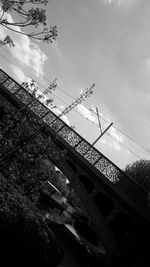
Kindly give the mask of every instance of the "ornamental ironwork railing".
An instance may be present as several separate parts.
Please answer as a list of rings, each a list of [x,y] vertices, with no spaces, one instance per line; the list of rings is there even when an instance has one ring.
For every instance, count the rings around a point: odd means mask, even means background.
[[[64,140],[82,156],[98,171],[103,174],[103,176],[113,183],[113,185],[117,185],[121,180],[128,180],[129,184],[133,190],[133,192],[135,191],[135,195],[133,194],[133,198],[134,202],[139,202],[140,199],[146,199],[147,195],[146,190],[137,183],[130,177],[125,174],[122,170],[107,158],[87,141],[82,137],[73,129],[70,127],[58,116],[44,104],[34,97],[28,90],[24,88],[2,70],[0,68],[0,84],[1,84],[18,99],[31,110],[40,118],[56,133]],[[135,183],[135,190],[133,189]]]

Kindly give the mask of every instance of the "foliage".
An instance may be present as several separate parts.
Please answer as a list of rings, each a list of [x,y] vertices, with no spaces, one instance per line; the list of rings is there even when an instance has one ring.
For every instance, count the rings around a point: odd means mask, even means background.
[[[69,192],[67,196],[68,201],[70,204],[71,205],[76,209],[77,213],[85,214],[86,216],[86,212],[84,207],[82,203],[75,190],[70,186],[69,185],[70,189],[69,187]]]
[[[76,209],[76,210],[85,212],[85,210],[77,194],[70,184],[69,182],[67,185],[66,181],[67,179],[66,177],[62,172],[58,171],[55,170],[55,166],[49,161],[45,159],[43,159],[40,164],[40,168],[43,173],[51,183],[66,197],[69,204]]]
[[[62,154],[55,143],[51,138],[44,127],[43,128],[40,120],[31,116],[28,112],[22,110],[22,112],[18,112],[10,106],[11,110],[1,107],[0,114],[1,119],[0,126],[0,131],[1,141],[0,148],[1,152],[0,157],[1,171],[5,177],[11,177],[16,181],[14,182],[23,188],[25,194],[33,200],[38,200],[39,196],[39,189],[42,182],[47,179],[48,175],[43,172],[40,167],[43,160],[51,157],[58,160],[61,158]]]
[[[0,137],[1,141],[0,146],[0,165],[1,169],[0,178],[0,232],[1,238],[0,247],[2,251],[7,249],[8,252],[11,257],[11,263],[16,264],[15,260],[18,260],[17,264],[19,264],[19,257],[15,257],[17,254],[23,257],[21,260],[25,258],[24,264],[26,263],[26,265],[21,264],[23,266],[30,266],[30,262],[33,258],[35,266],[47,266],[46,264],[56,267],[62,258],[62,252],[57,244],[53,234],[48,228],[47,223],[43,220],[45,212],[40,210],[38,204],[40,200],[40,187],[47,177],[41,168],[41,164],[44,159],[47,159],[47,154],[57,158],[61,158],[61,153],[59,153],[55,144],[49,136],[44,128],[42,129],[41,123],[38,119],[34,118],[25,110],[19,112],[9,104],[8,107],[0,107]],[[29,137],[41,129],[41,132],[34,140]],[[7,266],[9,266],[9,262],[5,262]]]
[[[150,160],[140,160],[126,166],[125,171],[125,172],[133,178],[140,184],[145,188],[145,190],[150,192]]]
[[[45,0],[15,0],[17,1],[9,0],[0,0],[0,8],[1,6],[0,15],[0,25],[6,28],[11,31],[15,32],[19,34],[25,35],[34,40],[37,40],[49,43],[52,43],[55,39],[56,41],[57,34],[57,30],[56,26],[52,26],[49,28],[47,24],[46,11],[45,9],[41,8],[42,7],[47,5],[49,1]],[[14,46],[14,44],[12,38],[8,35],[3,39],[5,40],[1,40],[0,45],[10,44],[8,45],[13,46]],[[11,20],[13,21],[8,20],[8,16],[7,15],[8,13],[12,15],[16,18],[16,21]],[[25,28],[29,31],[25,32],[21,30]],[[35,31],[30,30],[35,27]]]
[[[55,266],[62,258],[62,253],[54,238],[53,234],[47,229],[47,223],[53,222],[63,224],[73,224],[79,233],[83,232],[82,227],[86,230],[91,231],[84,219],[88,220],[81,203],[77,195],[71,187],[66,184],[66,177],[60,172],[55,170],[55,166],[51,163],[51,159],[60,160],[65,151],[60,151],[57,145],[57,136],[53,140],[49,131],[43,125],[42,120],[33,117],[31,112],[23,108],[18,111],[8,101],[6,106],[0,106],[0,136],[1,140],[0,147],[1,154],[0,161],[1,172],[4,178],[1,181],[0,201],[1,205],[0,210],[1,219],[0,220],[0,234],[3,233],[2,238],[4,245],[4,250],[10,251],[11,263],[18,264],[15,261],[17,253],[23,258],[25,257],[25,261],[21,266],[30,266],[30,262],[34,261],[37,253],[38,255],[37,259],[31,266],[49,266]],[[63,211],[55,209],[51,212],[50,207],[42,204],[40,189],[43,182],[49,180],[68,198],[68,204]],[[70,211],[70,204],[73,204],[74,208]],[[16,246],[13,246],[12,240],[15,241]],[[91,233],[89,238],[92,238],[93,233]],[[43,221],[43,218],[47,219],[47,221]],[[31,240],[30,245],[28,240]],[[43,257],[45,260],[43,263]]]
[[[52,97],[48,96],[54,91],[55,91],[55,90],[57,86],[57,79],[55,78],[43,92],[40,92],[36,83],[32,78],[31,82],[24,82],[20,85],[23,87],[28,91],[35,97],[42,102],[44,101],[46,105],[47,106],[51,108],[52,110],[52,108],[56,108],[57,107],[53,105],[53,101]]]
[[[69,191],[70,190],[67,183],[66,184],[67,179],[65,175],[61,172],[60,171],[56,171],[56,187],[62,192],[65,197],[68,197]]]
[[[7,108],[1,107],[0,110],[0,131],[1,141],[0,148],[1,152],[0,157],[1,172],[5,177],[14,181],[16,188],[21,188],[24,195],[30,199],[34,203],[38,203],[41,199],[41,187],[44,181],[48,180],[57,187],[68,200],[75,209],[83,210],[82,205],[77,195],[71,187],[66,184],[66,177],[60,171],[56,171],[54,166],[51,162],[51,160],[61,160],[61,158],[64,154],[64,151],[60,151],[57,145],[56,134],[55,139],[51,138],[50,132],[43,125],[42,120],[32,116],[28,109],[21,108],[18,112],[12,105],[7,103]],[[46,206],[41,208],[48,210]]]
[[[5,261],[5,266],[21,266],[30,266],[34,267],[49,266],[58,266],[63,257],[63,253],[58,244],[52,231],[48,227],[47,223],[42,216],[38,211],[35,204],[25,195],[21,187],[22,186],[16,186],[16,183],[9,177],[5,178],[4,176],[0,174],[0,234],[1,238],[0,240],[1,260]],[[10,257],[6,257],[6,251],[8,256]]]
[[[18,111],[11,107],[4,110],[2,106],[0,112],[1,121],[0,126],[1,142],[0,147],[1,153],[0,157],[1,171],[5,177],[11,177],[15,181],[16,185],[20,185],[25,195],[29,197],[33,201],[38,202],[41,196],[40,191],[41,186],[44,181],[48,180],[61,191],[64,196],[67,197],[68,201],[75,209],[84,210],[82,203],[73,189],[70,185],[66,184],[66,177],[59,171],[55,171],[55,166],[51,163],[51,159],[60,160],[64,153],[64,151],[60,151],[57,146],[54,140],[49,136],[49,132],[42,127],[42,123],[39,119],[32,117],[30,113],[26,110],[22,110]],[[30,138],[35,133],[36,133],[36,137]]]

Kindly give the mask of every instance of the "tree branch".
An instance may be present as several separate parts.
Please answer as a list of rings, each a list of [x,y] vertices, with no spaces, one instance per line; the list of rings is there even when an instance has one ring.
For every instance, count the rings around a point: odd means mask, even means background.
[[[33,33],[34,34],[29,34],[22,32],[20,32],[14,29],[7,27],[9,26],[3,25],[4,27],[10,30],[19,34],[21,34],[29,37],[30,38],[38,40],[44,40],[42,41],[53,42],[51,41],[55,40],[56,36],[55,36],[52,34],[48,36],[50,37],[46,38],[45,38],[47,33],[48,34],[50,33],[48,32],[42,32],[44,31],[35,34]],[[42,34],[44,34],[44,37],[43,38],[41,37],[40,36]],[[40,37],[36,37],[34,36],[38,36]]]
[[[50,29],[48,29],[47,25],[46,14],[46,10],[41,8],[36,7],[36,8],[33,6],[40,5],[46,5],[48,2],[48,0],[11,0],[0,0],[1,7],[0,25],[10,30],[19,34],[21,34],[33,39],[49,42],[51,42],[56,39],[57,33],[57,31],[56,26],[50,27]],[[19,15],[19,18],[17,22],[10,22],[5,18],[3,18],[5,14],[8,14],[5,12],[14,13],[18,17]],[[40,25],[39,31],[35,30],[35,32],[27,33],[21,31],[14,28],[17,27],[24,28],[29,26],[33,27],[33,26],[37,29]],[[7,36],[10,38],[6,38],[5,43],[10,40],[13,42],[10,37],[11,36]]]

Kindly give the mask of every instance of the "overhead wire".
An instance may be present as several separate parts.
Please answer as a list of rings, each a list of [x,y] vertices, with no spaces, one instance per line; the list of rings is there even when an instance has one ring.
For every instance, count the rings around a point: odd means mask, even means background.
[[[117,142],[118,143],[128,151],[134,155],[141,160],[142,158],[136,153],[130,149],[118,140],[109,133],[106,133],[107,135],[111,137],[111,138],[115,140],[115,142]]]
[[[92,123],[93,123],[93,125],[97,127],[96,124],[95,124],[89,119],[81,114],[78,110],[74,109],[72,110],[77,113],[85,119]],[[68,106],[70,104],[65,101],[61,99],[63,98],[61,98],[53,92],[51,93],[64,104]],[[11,62],[8,58],[7,59],[4,55],[0,54],[1,57],[5,59],[5,60],[11,64],[14,62]],[[36,83],[40,85],[43,89],[47,89],[43,84],[38,81],[35,81]],[[31,77],[25,70],[24,72],[27,76],[31,78]],[[14,61],[16,61],[15,59]]]
[[[139,143],[134,139],[125,133],[121,130],[115,126],[113,127],[119,132],[125,136],[137,145],[141,147],[143,149],[149,153],[150,153],[150,150],[141,144]]]
[[[74,100],[77,98],[74,97],[61,87],[58,85],[57,84],[57,88],[62,91],[68,96]],[[13,58],[14,61],[18,63],[17,61],[12,54],[7,51],[4,47],[0,47],[2,49]],[[52,83],[52,80],[48,79],[44,74],[40,74],[40,76],[46,80],[47,82]],[[33,73],[34,71],[36,75],[37,73],[37,72],[31,65],[30,67],[33,71]],[[25,63],[20,59],[18,60],[22,62],[20,63]]]
[[[115,126],[113,126],[111,127],[115,129],[123,135],[125,136],[137,145],[141,147],[141,148],[145,150],[149,153],[150,153],[150,150],[138,142],[133,138],[128,135],[122,130]],[[110,122],[99,114],[99,117],[109,124],[110,124]],[[94,110],[90,109],[91,112],[92,110],[94,114],[97,115],[96,111],[95,113]]]
[[[137,145],[143,149],[147,152],[150,153],[150,149],[147,148],[143,145],[138,142],[133,138],[125,133],[124,131],[113,125],[113,126],[111,127],[115,129],[123,135],[125,136]],[[57,88],[60,90],[65,94],[74,100],[76,100],[76,98],[70,94],[68,92],[58,85],[57,84]],[[17,61],[14,57],[14,56],[10,55],[12,54],[8,52],[4,47],[0,47],[2,49],[13,58],[13,60],[17,62]],[[46,76],[42,74],[41,77],[43,78],[47,81],[51,83],[52,81],[46,77]],[[97,115],[97,113],[92,109],[91,109],[85,105],[84,105],[86,108],[94,114]],[[104,121],[110,124],[110,122],[105,118],[99,114],[100,118]],[[36,73],[37,73],[35,69],[31,66],[32,70]],[[37,83],[38,83],[44,88],[45,88],[38,80]],[[63,103],[68,105],[68,104],[61,100]],[[60,101],[60,98],[58,96],[57,97]],[[23,63],[23,62],[21,59],[20,61]],[[30,77],[28,73],[26,74]]]
[[[135,140],[131,137],[129,136],[121,130],[115,126],[112,126],[112,128],[114,128],[123,135],[130,139],[131,140],[143,149],[150,153],[150,150],[146,148],[142,145],[141,145]],[[112,136],[110,137],[116,140],[114,141],[116,141],[127,150],[138,157],[140,160],[141,158],[141,157],[131,150],[124,145],[116,139],[110,134],[107,133],[107,135]],[[77,113],[85,119],[89,121],[91,123],[96,127],[99,128],[99,126],[94,122],[89,119],[80,113],[78,110],[74,109],[72,110]],[[57,88],[62,91],[71,98],[75,100],[77,98],[75,98],[59,86],[57,84]],[[52,94],[60,101],[66,105],[70,105],[67,103],[58,96],[53,92]],[[14,61],[18,63],[18,62],[7,50],[2,47],[0,47],[1,48],[12,57]],[[0,56],[4,58],[7,61],[12,64],[14,62],[12,62],[7,58],[4,55],[0,54]],[[100,118],[104,121],[108,123],[111,123],[108,120],[99,114]],[[46,89],[46,88],[43,84],[38,81],[35,82],[40,85],[42,88]],[[89,108],[85,105],[85,106],[88,110],[93,112],[96,116],[97,115],[95,111],[94,110]],[[43,75],[40,76],[42,77],[49,82],[53,82],[48,79],[48,78]],[[24,72],[27,76],[31,78],[31,77],[24,69]],[[31,67],[34,72],[37,73],[34,69],[35,68]],[[24,62],[20,60],[22,63]]]
[[[67,103],[59,97],[53,92],[52,94],[62,102],[67,105],[70,105]],[[4,56],[5,55],[0,54],[1,57],[5,59],[5,60],[11,64],[14,63],[12,62]],[[43,89],[47,89],[43,84],[38,81],[35,81],[37,85],[38,83]],[[30,79],[31,77],[25,70],[24,72]]]

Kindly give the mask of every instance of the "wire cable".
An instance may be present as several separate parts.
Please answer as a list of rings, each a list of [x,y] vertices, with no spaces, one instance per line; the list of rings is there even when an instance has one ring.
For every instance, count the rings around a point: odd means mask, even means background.
[[[113,128],[129,139],[137,145],[143,149],[147,152],[150,153],[150,149],[147,148],[138,142],[133,138],[128,135],[122,130],[115,126],[112,126],[112,128]],[[106,119],[100,115],[99,116],[100,118],[109,124],[111,123]],[[93,111],[95,110],[89,109],[91,111],[96,115],[98,115]]]
[[[112,128],[116,129],[116,130],[129,139],[137,145],[143,149],[147,152],[150,153],[150,149],[146,148],[145,146],[141,144],[133,138],[125,133],[124,131],[115,126],[112,126]],[[74,97],[61,87],[58,85],[57,84],[57,88],[63,92],[65,94],[74,100],[76,100],[76,98]],[[18,63],[18,62],[11,53],[4,48],[5,47],[0,47],[2,49],[13,58],[14,61]],[[96,112],[92,109],[91,109],[85,105],[84,106],[95,115],[97,116]],[[51,83],[52,81],[45,76],[46,75],[41,75],[41,77],[45,79],[47,81]],[[110,123],[107,119],[100,115],[98,116],[104,121],[110,124]],[[41,87],[45,88],[40,82],[36,81]],[[31,66],[32,70],[36,73],[37,73],[35,69]],[[61,100],[63,103],[68,105],[68,104]],[[24,71],[28,76],[29,77],[31,78],[28,74]],[[57,96],[57,97],[59,100],[61,99]],[[23,64],[24,62],[20,60]],[[81,115],[81,116],[85,117],[82,115]],[[55,96],[56,98],[56,95]]]
[[[57,84],[57,88],[62,91],[68,96],[74,100],[77,98],[74,97],[65,90],[58,85]],[[24,64],[26,64],[20,59],[17,61],[13,55],[3,47],[0,47],[2,49],[13,58],[14,61],[18,63],[18,61],[19,61]],[[51,83],[53,82],[44,75],[42,73],[40,76],[50,83]],[[33,73],[37,74],[37,72],[31,65],[30,68],[35,72]],[[29,74],[28,76],[30,77]]]
[[[82,117],[87,120],[91,123],[96,127],[98,128],[99,127],[95,125],[97,124],[95,124],[89,119],[81,114],[78,110],[74,109],[72,109],[73,111],[77,113]],[[53,92],[52,93],[59,101],[68,106],[70,105],[70,104],[63,100]],[[14,63],[12,62],[4,56],[5,55],[0,54],[1,57],[5,59],[5,60],[11,64]],[[45,86],[38,81],[35,81],[36,83],[40,85],[43,89],[47,89]],[[24,72],[27,76],[31,78],[31,76],[29,76],[29,75],[25,70]]]
[[[150,153],[150,150],[141,145],[136,141],[132,138],[130,137],[121,130],[114,126],[111,127],[115,128],[118,131],[125,136],[130,139],[138,145],[143,149]],[[133,154],[140,159],[141,159],[141,157],[124,145],[115,138],[110,134],[107,133],[107,135],[108,135],[112,138],[127,150]],[[85,119],[89,121],[91,123],[96,127],[99,128],[99,126],[94,122],[89,119],[83,115],[78,111],[75,109],[72,110],[77,113]],[[59,97],[53,92],[51,93],[64,104],[68,106],[69,104],[67,103]],[[4,56],[5,55],[0,54],[1,58],[2,57],[11,64],[14,63]],[[76,99],[70,95],[71,94],[66,93],[64,89],[61,89],[61,88],[57,86],[57,88],[58,88],[64,92],[70,97],[73,99]],[[46,89],[46,88],[43,84],[38,81],[34,81],[38,84],[44,89]],[[103,119],[105,122],[110,123],[109,121],[100,115],[99,115],[101,119]],[[88,110],[92,111],[95,115],[97,115],[93,110],[85,106]],[[50,80],[45,77],[46,76],[40,75],[45,79],[50,82],[51,82]],[[25,70],[24,72],[27,76],[31,78],[27,72]],[[11,55],[14,61],[18,63],[18,61]],[[2,49],[6,51],[5,49],[1,47]],[[32,69],[36,72],[33,68]],[[10,54],[9,51],[8,53]],[[20,61],[22,62],[21,59]]]
[[[111,137],[111,138],[115,140],[115,142],[119,143],[121,146],[122,146],[128,151],[134,155],[141,160],[142,158],[136,153],[130,149],[122,143],[115,138],[109,133],[106,134]]]

